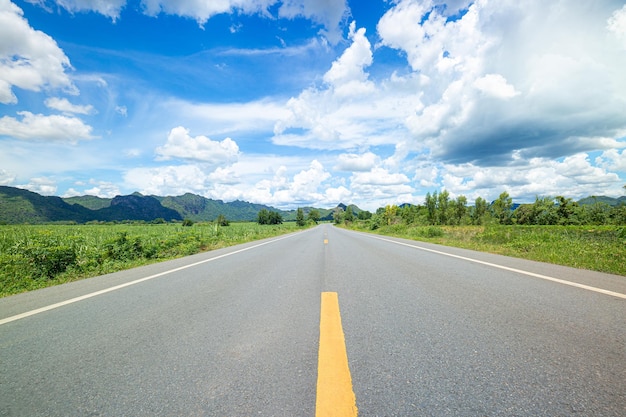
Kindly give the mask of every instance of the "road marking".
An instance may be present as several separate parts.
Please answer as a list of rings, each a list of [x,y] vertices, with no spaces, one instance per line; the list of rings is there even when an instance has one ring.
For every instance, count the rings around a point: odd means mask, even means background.
[[[8,317],[0,320],[0,325],[2,325],[18,320],[74,303],[100,295],[114,291],[150,280],[169,274],[210,262],[269,244],[294,236],[296,234],[290,234],[285,236],[269,241],[221,255],[208,259],[179,267],[129,282],[87,294],[46,306],[20,314]]]
[[[345,339],[342,327],[337,292],[323,292],[321,299],[320,339],[319,346],[316,412],[316,417],[356,417],[358,413],[356,405],[356,398],[352,388],[352,384],[345,344]]]
[[[372,238],[388,242],[421,250],[455,258],[488,266],[521,274],[553,282],[603,294],[613,296],[619,298],[626,299],[626,294],[624,294],[587,285],[560,279],[544,275],[522,270],[501,265],[475,259],[427,248],[415,245],[370,235]]]

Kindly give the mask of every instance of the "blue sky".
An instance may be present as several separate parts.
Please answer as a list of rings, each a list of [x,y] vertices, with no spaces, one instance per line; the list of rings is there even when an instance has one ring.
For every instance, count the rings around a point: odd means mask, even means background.
[[[576,199],[590,195],[623,196],[626,173],[626,9],[623,1],[544,1],[534,0],[469,1],[225,0],[221,1],[175,0],[0,0],[0,183],[49,195],[70,196],[87,194],[108,197],[135,192],[165,196],[192,193],[226,201],[239,199],[284,208],[303,206],[332,207],[341,202],[372,210],[387,204],[422,203],[426,193],[446,188],[453,197],[494,199],[505,190],[518,202],[534,201],[535,197],[563,195]]]

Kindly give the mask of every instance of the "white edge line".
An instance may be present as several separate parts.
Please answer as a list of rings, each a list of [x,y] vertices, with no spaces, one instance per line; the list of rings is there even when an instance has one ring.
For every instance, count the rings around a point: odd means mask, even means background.
[[[451,257],[492,267],[529,276],[562,284],[595,292],[620,298],[626,299],[626,294],[624,294],[587,285],[560,279],[544,275],[522,270],[501,265],[475,259],[448,253],[415,245],[401,242],[376,236],[368,235],[372,238],[425,251]]]
[[[0,326],[14,321],[71,304],[130,286],[146,281],[196,266],[249,250],[295,236],[295,233],[265,242],[224,254],[215,257],[179,267],[139,279],[129,282],[73,298],[53,304],[2,319],[0,319]]]

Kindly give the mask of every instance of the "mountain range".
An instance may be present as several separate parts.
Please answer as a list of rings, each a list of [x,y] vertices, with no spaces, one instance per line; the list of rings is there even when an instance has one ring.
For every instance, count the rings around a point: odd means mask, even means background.
[[[263,209],[279,212],[285,221],[294,221],[296,217],[296,210],[280,210],[269,206],[242,201],[224,202],[189,193],[179,196],[145,196],[139,193],[111,198],[104,198],[93,196],[83,196],[63,198],[55,196],[45,196],[23,189],[0,185],[0,224],[9,224],[65,222],[83,223],[96,221],[101,222],[142,221],[151,222],[158,219],[169,221],[180,221],[186,218],[195,222],[204,221],[213,221],[220,215],[224,215],[228,221],[256,221],[259,211]],[[580,205],[602,203],[614,206],[626,203],[626,196],[615,198],[600,196],[591,196],[578,201]],[[302,207],[306,216],[313,208],[319,212],[321,220],[332,220],[334,208],[328,209]],[[358,214],[361,210],[356,206],[350,205],[354,214]],[[345,210],[347,206],[341,203],[336,206]]]
[[[145,196],[139,193],[111,198],[104,198],[93,196],[83,196],[63,198],[55,196],[43,196],[34,192],[14,187],[0,186],[0,224],[67,222],[83,223],[97,221],[103,222],[126,221],[153,221],[157,219],[172,221],[187,219],[194,221],[212,221],[222,214],[230,221],[255,221],[260,210],[264,209],[279,212],[285,221],[295,220],[296,210],[283,211],[269,206],[242,201],[224,202],[220,200],[214,200],[190,193],[179,196]],[[331,220],[333,209],[317,209],[322,220]],[[307,214],[313,207],[304,207],[303,211]]]

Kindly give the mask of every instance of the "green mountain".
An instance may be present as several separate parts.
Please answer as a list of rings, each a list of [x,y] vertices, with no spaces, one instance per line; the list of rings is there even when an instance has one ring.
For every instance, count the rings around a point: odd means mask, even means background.
[[[59,197],[45,196],[26,190],[12,187],[0,186],[0,223],[8,223],[12,224],[27,223],[36,223],[69,221],[84,222],[91,220],[93,214],[91,210],[79,205],[70,205],[64,201]]]
[[[240,201],[225,203],[220,200],[214,200],[190,193],[179,196],[145,196],[139,193],[125,196],[117,196],[112,199],[89,196],[63,198],[52,196],[43,196],[30,191],[12,187],[0,186],[0,223],[14,224],[27,223],[72,222],[83,223],[91,221],[151,221],[161,218],[167,221],[187,219],[195,221],[214,221],[219,215],[223,215],[230,221],[256,221],[258,213],[263,209],[279,212],[285,221],[296,221],[296,210],[282,211],[269,206]],[[310,207],[303,207],[305,217],[313,208],[320,213],[321,220],[333,220],[333,209],[322,209]],[[356,216],[360,210],[357,206],[350,206]],[[346,209],[344,203],[337,206]]]
[[[236,201],[229,203],[225,203],[220,200],[214,200],[190,193],[187,193],[181,196],[172,196],[162,197],[154,196],[163,206],[177,211],[183,217],[195,221],[214,221],[220,214],[225,216],[230,221],[251,221],[256,220],[257,214],[262,209],[274,211],[278,210],[268,206],[240,201]]]
[[[162,218],[168,221],[175,220],[182,220],[180,214],[174,210],[162,206],[157,199],[136,194],[128,196],[117,196],[109,202],[108,206],[94,210],[88,208],[78,203],[70,204],[60,197],[52,196],[44,196],[30,191],[12,187],[0,186],[0,223],[14,224],[27,223],[69,222],[84,223],[90,221],[114,221],[137,220],[151,221],[157,218]],[[73,198],[69,201],[81,201]]]
[[[79,196],[64,198],[63,199],[66,203],[73,204],[77,204],[92,210],[96,210],[108,207],[112,204],[111,203],[112,199],[108,198],[104,198],[88,195],[83,196]]]
[[[618,206],[622,204],[626,204],[626,196],[622,196],[618,198],[614,198],[605,196],[591,196],[582,199],[578,201],[578,205],[592,205],[598,203],[604,203],[610,206]]]

